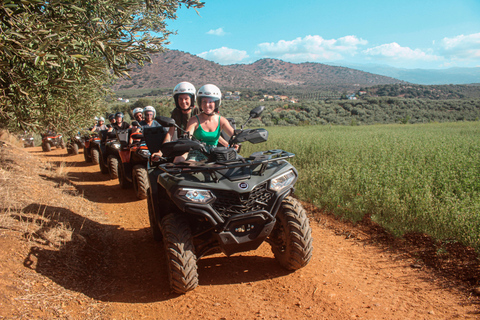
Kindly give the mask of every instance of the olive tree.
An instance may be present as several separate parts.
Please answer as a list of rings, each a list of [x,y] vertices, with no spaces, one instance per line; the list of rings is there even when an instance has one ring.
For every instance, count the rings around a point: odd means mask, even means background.
[[[128,77],[129,64],[142,64],[150,60],[150,54],[163,51],[172,31],[167,30],[166,21],[176,18],[177,9],[183,5],[189,8],[201,8],[204,4],[197,0],[15,0],[3,0],[0,4],[0,127],[40,130],[48,125],[62,131],[83,125],[96,115],[105,109],[105,97],[112,82],[119,77]]]

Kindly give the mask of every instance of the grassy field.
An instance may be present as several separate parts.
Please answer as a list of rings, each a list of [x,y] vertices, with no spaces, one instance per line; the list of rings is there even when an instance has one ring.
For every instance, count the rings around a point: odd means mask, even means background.
[[[280,148],[297,154],[292,161],[300,173],[296,192],[297,196],[346,219],[358,221],[368,214],[376,222],[394,234],[401,235],[411,231],[425,233],[442,240],[457,241],[474,248],[480,253],[480,122],[471,122],[412,125],[386,125],[347,127],[337,126],[269,127],[269,141],[259,145],[244,144],[242,153],[246,155],[254,151]]]

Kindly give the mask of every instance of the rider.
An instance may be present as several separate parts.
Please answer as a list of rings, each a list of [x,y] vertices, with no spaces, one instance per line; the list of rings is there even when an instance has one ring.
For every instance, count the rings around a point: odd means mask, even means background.
[[[154,119],[156,115],[156,111],[154,107],[152,106],[146,106],[143,110],[144,116],[144,120],[139,122],[140,126],[144,127],[142,128],[149,127],[161,127],[161,125],[155,120]]]
[[[140,137],[142,134],[141,130],[142,128],[138,122],[139,121],[133,121],[131,125],[131,133],[129,139],[129,144],[131,145],[134,143],[139,143],[141,142],[141,138]]]
[[[199,89],[197,95],[197,103],[200,107],[201,113],[192,118],[188,121],[186,130],[198,140],[205,143],[207,151],[217,147],[222,129],[230,136],[234,135],[234,130],[227,119],[219,116],[218,113],[221,102],[221,91],[216,85],[210,84],[206,84]],[[174,162],[186,161],[184,159],[198,161],[207,159],[201,152],[193,150],[189,153],[187,158],[187,154],[177,157]]]
[[[186,130],[187,124],[191,116],[199,114],[200,112],[199,108],[195,105],[196,93],[196,89],[191,83],[187,82],[181,82],[177,84],[173,90],[173,97],[175,102],[176,108],[172,111],[171,116],[175,121],[175,123],[183,129]],[[180,134],[175,127],[170,127],[169,131],[165,137],[164,142],[171,141],[174,135],[176,130],[177,130],[177,138]]]
[[[116,130],[124,130],[130,128],[130,124],[126,122],[123,121],[124,116],[122,112],[117,112],[115,115],[115,120],[116,122],[111,126]]]
[[[143,116],[143,109],[139,107],[135,108],[134,108],[132,112],[133,114],[134,119],[138,122],[140,122],[144,119]]]
[[[98,132],[102,130],[107,130],[107,128],[105,124],[104,125],[105,119],[104,117],[100,117],[99,119],[98,117],[98,121],[95,125],[91,130],[91,132]]]

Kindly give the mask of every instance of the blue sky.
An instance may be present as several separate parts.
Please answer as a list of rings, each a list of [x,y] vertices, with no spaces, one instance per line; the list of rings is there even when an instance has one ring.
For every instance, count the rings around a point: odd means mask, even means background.
[[[339,65],[366,64],[378,64],[411,69],[415,68],[432,69],[455,67],[480,67],[480,0],[366,0],[362,1],[344,0],[306,0],[297,2],[293,0],[205,0],[205,6],[197,11],[183,8],[177,12],[178,20],[168,22],[168,27],[179,34],[170,36],[169,49],[181,50],[221,64],[251,63],[263,58],[275,58],[294,63],[315,62]]]

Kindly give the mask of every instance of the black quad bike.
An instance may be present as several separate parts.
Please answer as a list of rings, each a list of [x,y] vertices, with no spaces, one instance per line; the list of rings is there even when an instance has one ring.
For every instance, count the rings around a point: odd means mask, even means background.
[[[98,164],[100,155],[99,150],[100,137],[99,137],[97,132],[89,132],[83,136],[84,142],[84,158],[87,163],[89,162],[93,162],[94,164]]]
[[[199,150],[209,157],[207,161],[157,164],[152,163],[149,171],[150,187],[147,198],[149,218],[154,239],[158,241],[163,240],[171,288],[178,293],[184,293],[194,289],[198,284],[197,259],[220,251],[227,255],[256,249],[265,241],[270,244],[276,260],[287,270],[296,270],[307,265],[312,257],[312,241],[311,229],[306,212],[298,201],[292,196],[298,176],[297,171],[287,160],[295,155],[283,150],[272,150],[254,153],[246,158],[240,156],[234,148],[215,148],[208,154],[202,144],[189,138],[181,138],[176,141],[166,143],[160,146],[157,139],[145,132],[145,138],[151,153],[159,149],[167,159],[192,150]],[[252,143],[266,142],[269,133],[264,129],[242,129],[249,120],[260,115],[264,107],[258,107],[250,112],[250,119],[230,138],[229,145],[233,145],[248,141]],[[159,117],[160,123],[165,126],[176,126],[173,119]]]
[[[85,147],[85,139],[79,134],[76,135],[71,137],[68,141],[66,146],[67,150],[67,153],[70,155],[78,155],[80,149]]]
[[[34,139],[33,135],[28,133],[25,130],[25,133],[19,136],[19,137],[23,144],[25,148],[29,147],[33,147],[35,146]]]
[[[51,151],[51,148],[54,147],[59,148],[59,147],[63,149],[65,148],[65,142],[64,142],[62,134],[59,134],[51,132],[46,132],[48,133],[42,134],[42,151],[47,152]]]
[[[131,129],[116,132],[121,145],[119,153],[118,177],[120,186],[125,189],[131,187],[133,184],[134,191],[138,199],[146,199],[149,187],[148,172],[147,170],[149,161],[151,154],[145,142],[143,133],[131,133]],[[149,128],[143,128],[144,133],[146,130],[150,136],[155,136],[158,141],[163,141],[166,134],[164,127],[151,127]],[[132,144],[128,143],[131,136],[134,138]]]
[[[107,130],[103,130],[99,132],[100,142],[98,146],[99,158],[99,162],[98,162],[101,173],[105,174],[109,174],[111,179],[116,179],[118,176],[118,161],[114,161],[119,159],[120,142],[117,139],[115,130],[110,132]]]

